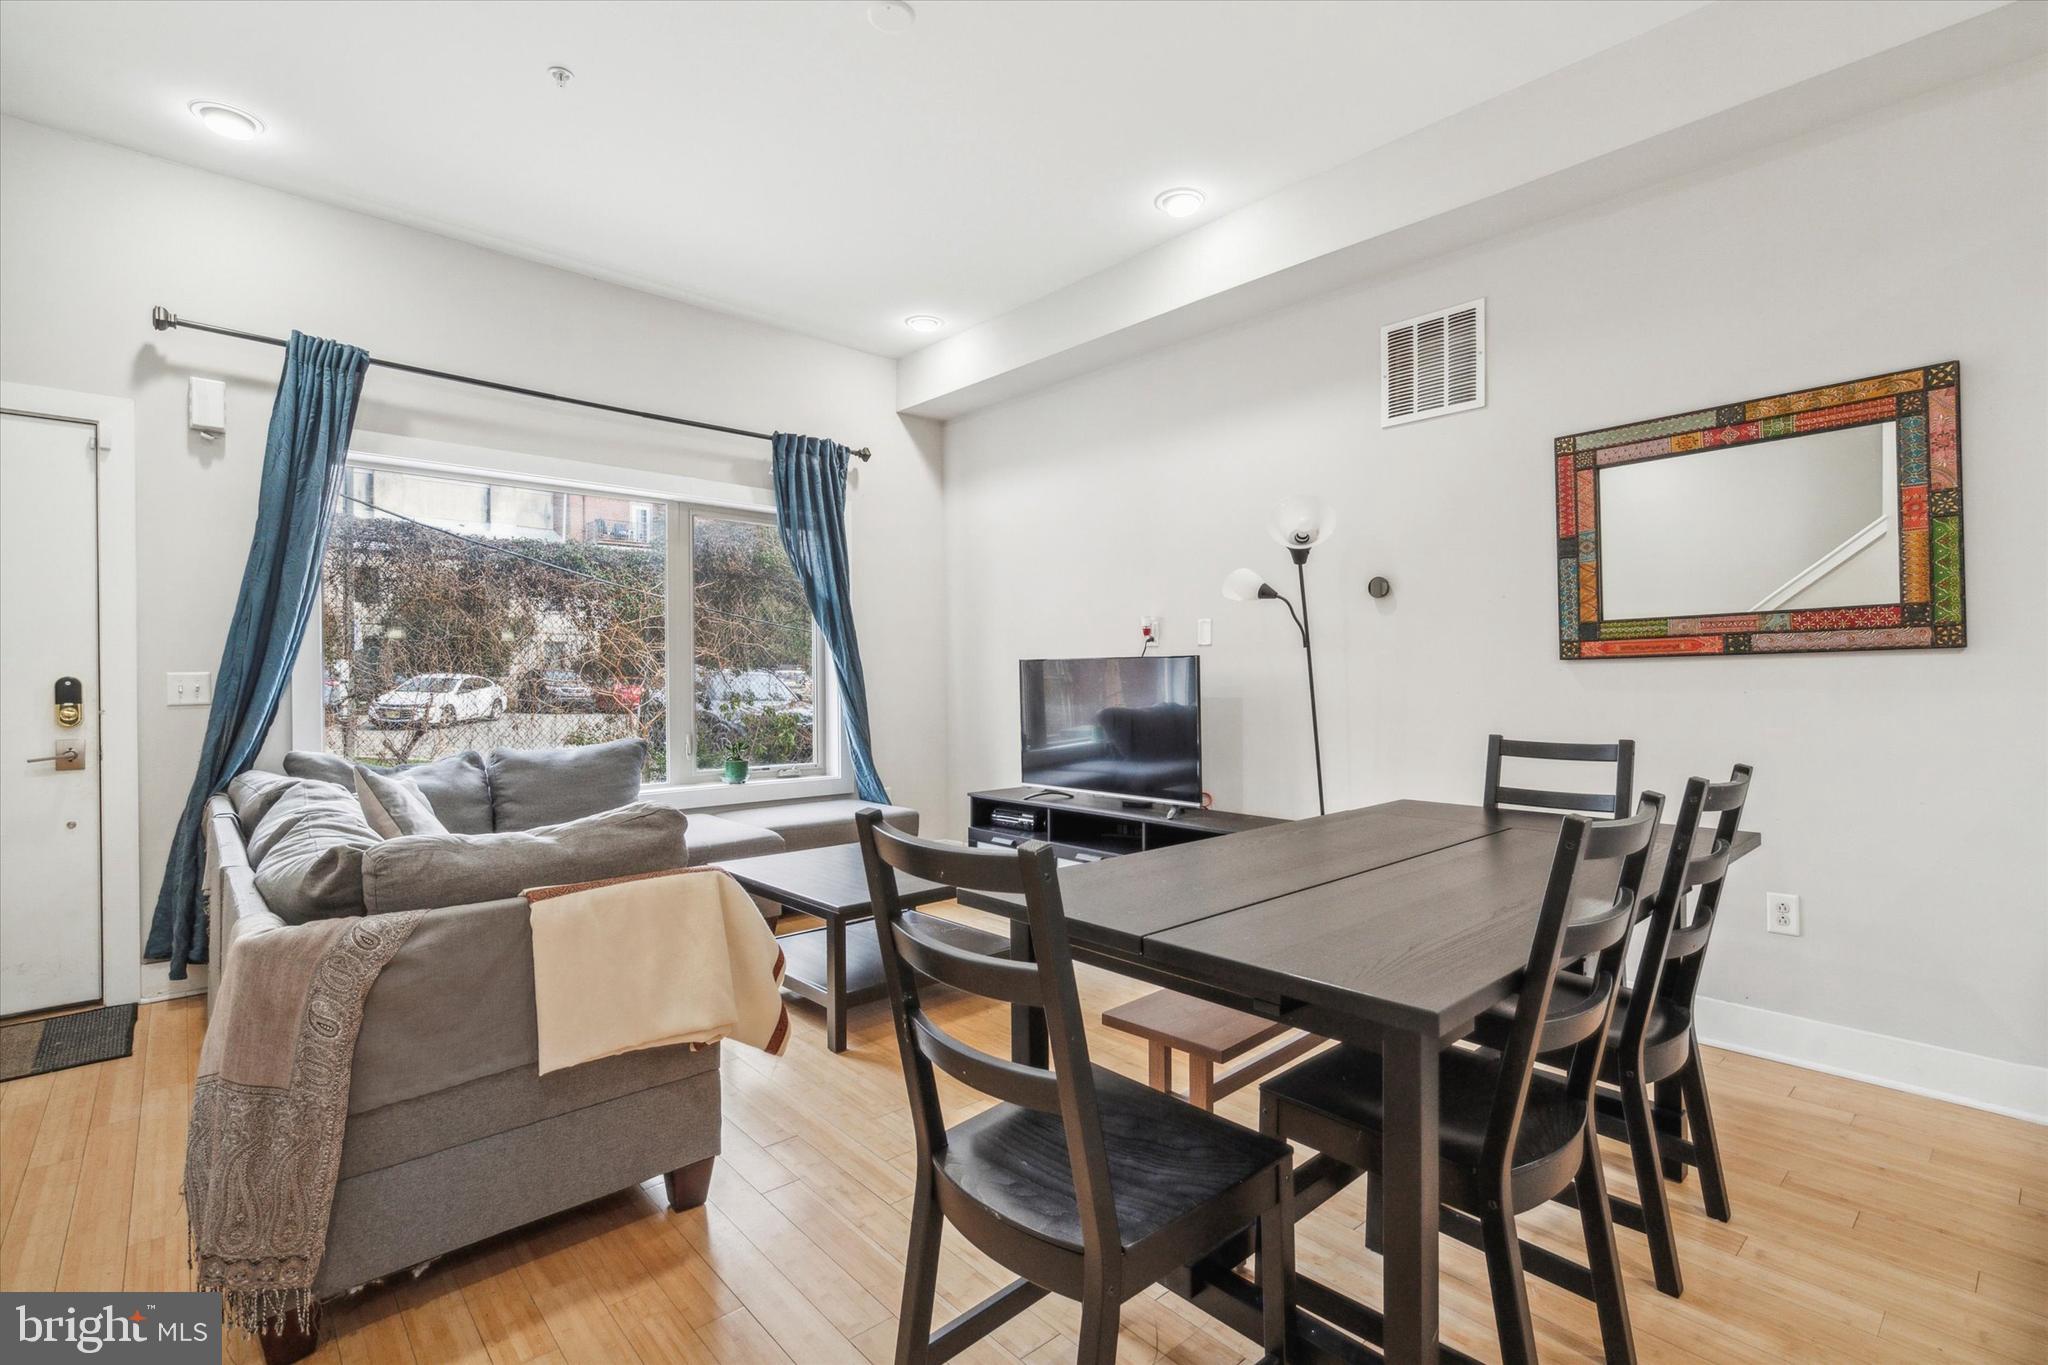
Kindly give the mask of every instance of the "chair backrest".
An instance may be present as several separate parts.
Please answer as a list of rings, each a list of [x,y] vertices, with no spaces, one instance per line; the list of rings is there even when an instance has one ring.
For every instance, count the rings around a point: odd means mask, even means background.
[[[1752,768],[1738,763],[1727,781],[1711,782],[1697,776],[1688,781],[1657,890],[1646,911],[1648,926],[1619,1043],[1625,1057],[1638,1057],[1658,1005],[1690,1012],[1747,798]],[[1705,853],[1696,851],[1699,830],[1708,817],[1715,820],[1712,843]]]
[[[1507,1174],[1512,1162],[1536,1058],[1566,1069],[1568,1092],[1581,1123],[1590,1121],[1593,1095],[1650,849],[1665,800],[1660,794],[1645,793],[1634,815],[1606,822],[1568,815],[1562,823],[1509,1036],[1502,1048],[1502,1067],[1483,1154],[1488,1169]],[[1562,964],[1589,958],[1594,986],[1581,1005],[1552,1014],[1553,989]],[[1604,862],[1618,865],[1612,897],[1589,901],[1573,894],[1582,872]]]
[[[1488,809],[1505,806],[1572,812],[1590,812],[1617,818],[1631,806],[1633,790],[1634,741],[1625,739],[1610,743],[1572,743],[1507,739],[1498,734],[1489,735],[1483,804]],[[1505,758],[1614,764],[1613,790],[1594,793],[1569,792],[1501,785],[1501,766]]]
[[[1111,1253],[1121,1246],[1098,1106],[1057,877],[1058,860],[1049,844],[1035,840],[1007,850],[982,850],[916,838],[883,824],[880,810],[865,807],[856,818],[894,1021],[908,1088],[919,1160],[926,1164],[947,1147],[947,1135],[934,1068],[992,1098],[1057,1116],[1063,1127],[1085,1245],[1091,1253]],[[1023,896],[1035,960],[1026,964],[941,942],[906,920],[896,882],[898,873],[961,889]],[[1042,1010],[1047,1023],[1049,1069],[997,1058],[947,1033],[923,1010],[919,981],[925,978],[982,997]]]

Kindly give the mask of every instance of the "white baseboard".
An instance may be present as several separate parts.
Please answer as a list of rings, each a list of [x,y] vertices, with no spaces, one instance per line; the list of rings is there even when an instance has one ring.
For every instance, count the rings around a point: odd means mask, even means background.
[[[1698,1036],[1708,1045],[2048,1125],[2048,1068],[1983,1056],[1703,996],[1695,1002]]]
[[[207,989],[207,964],[188,964],[188,978],[181,981],[170,981],[168,962],[143,963],[141,968],[139,1002],[146,1003],[169,1000],[202,993]]]

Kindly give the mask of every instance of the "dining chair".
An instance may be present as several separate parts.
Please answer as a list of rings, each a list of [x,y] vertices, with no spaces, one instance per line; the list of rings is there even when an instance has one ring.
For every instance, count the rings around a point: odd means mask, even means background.
[[[1646,793],[1634,815],[1610,822],[1567,816],[1559,832],[1506,1045],[1499,1052],[1453,1046],[1439,1054],[1439,1191],[1446,1233],[1480,1246],[1485,1253],[1503,1359],[1515,1365],[1538,1358],[1523,1269],[1525,1254],[1576,1270],[1571,1286],[1596,1303],[1607,1361],[1634,1361],[1625,1294],[1597,1146],[1593,1100],[1649,849],[1663,805],[1663,797]],[[1261,1128],[1271,1136],[1302,1143],[1375,1184],[1382,1178],[1383,1082],[1380,1056],[1369,1049],[1342,1044],[1262,1084]],[[1581,1267],[1519,1240],[1515,1216],[1567,1195],[1579,1210],[1590,1264]],[[1589,989],[1567,1010],[1552,1001],[1562,963],[1581,959],[1594,963]],[[1589,902],[1572,890],[1582,870],[1616,863],[1613,896]],[[1297,1193],[1300,1202],[1333,1194],[1343,1183],[1325,1180]]]
[[[1752,768],[1738,764],[1727,781],[1688,780],[1658,889],[1646,913],[1648,927],[1634,977],[1619,1006],[1620,1020],[1611,1037],[1603,1079],[1617,1091],[1596,1097],[1601,1131],[1629,1143],[1640,1196],[1639,1204],[1615,1199],[1616,1219],[1647,1234],[1658,1288],[1673,1297],[1682,1294],[1682,1279],[1666,1195],[1660,1176],[1677,1182],[1688,1165],[1698,1167],[1707,1215],[1725,1223],[1732,1217],[1695,1026],[1694,1003],[1701,970],[1747,798]],[[1694,852],[1701,822],[1715,817],[1713,840],[1705,853]]]
[[[1619,994],[1595,1102],[1599,1132],[1629,1145],[1640,1198],[1609,1197],[1615,1221],[1646,1235],[1658,1289],[1676,1298],[1684,1288],[1664,1180],[1681,1181],[1687,1165],[1700,1169],[1704,1204],[1710,1217],[1726,1222],[1732,1217],[1694,1023],[1694,997],[1748,791],[1752,768],[1738,764],[1727,781],[1690,778],[1679,808],[1657,890],[1642,901],[1637,923],[1647,926],[1632,978]],[[1488,1047],[1503,1047],[1515,1021],[1511,1007],[1497,1006],[1481,1019],[1472,1037]],[[1553,992],[1552,1010],[1575,1011],[1595,984],[1586,975],[1564,971]],[[1696,852],[1702,821],[1716,818],[1708,851]]]
[[[1292,1158],[1288,1144],[1249,1130],[1090,1063],[1052,847],[1034,840],[1011,850],[981,850],[917,839],[882,824],[879,810],[860,810],[857,823],[913,1121],[917,1156],[911,1230],[895,1357],[899,1365],[948,1360],[1051,1292],[1081,1302],[1080,1365],[1113,1365],[1122,1302],[1250,1232],[1264,1308],[1262,1347],[1269,1362],[1286,1359],[1288,1311],[1293,1299]],[[1035,960],[1026,963],[975,952],[931,938],[906,919],[895,884],[899,874],[971,890],[1023,896]],[[923,1008],[920,981],[926,979],[1013,1006],[1044,1011],[1050,1069],[996,1058],[951,1035]],[[1019,1279],[932,1333],[941,1235],[946,1222]],[[998,1102],[950,1127],[945,1124],[935,1069]]]
[[[1617,818],[1631,806],[1633,788],[1634,740],[1624,739],[1611,743],[1588,743],[1514,740],[1497,734],[1489,735],[1482,805],[1489,810],[1506,806],[1565,812],[1590,812]],[[1503,759],[1525,759],[1610,764],[1614,766],[1612,792],[1582,793],[1501,785]]]

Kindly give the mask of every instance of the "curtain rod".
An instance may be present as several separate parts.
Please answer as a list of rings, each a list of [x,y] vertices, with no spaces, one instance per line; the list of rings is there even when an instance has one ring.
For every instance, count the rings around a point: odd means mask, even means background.
[[[488,389],[649,420],[766,441],[774,439],[771,434],[626,407],[372,357],[370,365]],[[183,328],[262,343],[283,348],[289,344],[285,339],[184,319],[160,306],[152,309],[152,327],[158,331]],[[862,447],[849,453],[864,461],[871,459],[871,450]]]

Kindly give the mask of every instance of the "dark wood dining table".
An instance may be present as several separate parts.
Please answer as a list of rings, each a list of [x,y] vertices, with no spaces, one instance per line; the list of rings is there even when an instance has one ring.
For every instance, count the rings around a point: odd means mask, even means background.
[[[1467,1034],[1477,1016],[1518,990],[1560,821],[1559,816],[1408,799],[1063,869],[1059,879],[1075,958],[1330,1038],[1371,1047],[1382,1055],[1385,1092],[1384,1303],[1379,1311],[1302,1275],[1294,1343],[1307,1360],[1419,1362],[1467,1358],[1439,1345],[1438,1052]],[[1258,1287],[1219,1258],[1193,1271],[1174,1287],[1226,1323],[1257,1336]],[[1028,961],[1032,949],[1020,901],[963,891],[961,902],[1010,919],[1012,956]],[[1044,1065],[1045,1023],[1035,1010],[1013,1010],[1013,1049],[1018,1060]],[[1665,828],[1651,857],[1650,880],[1660,870],[1672,831]],[[1759,846],[1760,836],[1744,831],[1732,851],[1738,859]]]

